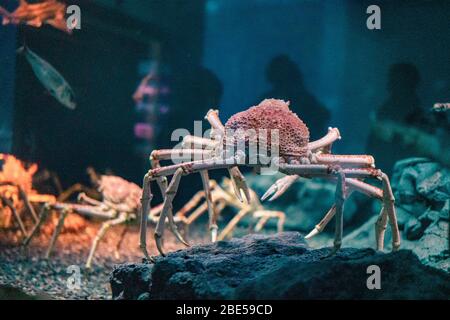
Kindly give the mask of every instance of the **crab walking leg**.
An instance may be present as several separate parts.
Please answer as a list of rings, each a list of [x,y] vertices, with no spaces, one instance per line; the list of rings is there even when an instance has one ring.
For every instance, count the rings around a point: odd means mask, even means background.
[[[42,206],[41,211],[39,215],[39,220],[34,226],[30,234],[26,238],[23,242],[23,246],[28,246],[28,245],[33,237],[37,234],[42,225],[46,220],[50,211],[50,205],[47,203]]]
[[[315,156],[317,163],[321,164],[325,164],[338,165],[342,167],[374,167],[375,161],[373,157],[369,155],[345,155],[323,154],[316,154]]]
[[[191,211],[205,196],[205,192],[202,190],[196,193],[175,215],[175,218],[178,218],[183,221],[186,221],[190,218],[186,218],[187,213]]]
[[[37,223],[39,219],[35,211],[28,198],[28,197],[24,191],[21,187],[18,187],[19,193],[21,198],[22,198],[27,209],[31,214],[33,218],[35,223]]]
[[[154,259],[150,257],[148,253],[146,243],[147,245],[147,224],[148,218],[151,208],[151,201],[153,197],[151,190],[151,181],[150,177],[151,177],[149,173],[147,173],[144,178],[143,183],[143,190],[141,202],[141,210],[140,233],[140,247],[144,255],[149,261],[154,262]]]
[[[173,214],[173,209],[171,204],[167,212],[167,216],[169,224],[170,229],[174,235],[175,235],[178,240],[187,246],[189,246],[189,245],[183,238],[179,232],[177,227],[175,223],[175,220]],[[167,192],[168,188],[167,183],[167,178],[165,177],[157,177],[156,180],[159,187],[162,195],[165,200]],[[161,213],[164,209],[164,202],[162,206]],[[180,178],[178,179],[181,179],[181,175]],[[164,222],[165,224],[165,219]]]
[[[259,211],[255,211],[254,216],[256,218],[260,217],[260,218],[257,224],[254,229],[256,233],[257,232],[261,231],[262,229],[270,218],[276,218],[278,219],[277,226],[277,232],[282,232],[284,227],[285,217],[285,216],[284,212],[279,211],[261,210],[257,210]]]
[[[99,231],[93,241],[87,261],[85,266],[89,269],[91,268],[94,255],[99,243],[105,235],[108,230],[113,226],[115,226],[123,223],[126,222],[127,218],[127,214],[125,213],[120,213],[119,217],[115,219],[104,222],[101,227]]]
[[[205,117],[205,118],[210,124],[214,132],[213,131],[211,135],[215,137],[217,137],[212,140],[220,140],[225,134],[225,128],[218,115],[218,110],[216,110],[210,109],[207,113]],[[216,138],[218,138],[220,139],[216,139]]]
[[[394,205],[395,203],[395,198],[392,191],[388,177],[385,173],[381,172],[382,185],[383,189],[383,209],[386,210],[391,228],[392,234],[392,251],[397,251],[399,248],[401,243],[396,214],[396,210]]]
[[[383,204],[381,209],[377,220],[375,224],[375,237],[377,250],[382,251],[384,248],[384,238],[387,225],[388,221],[388,216]]]
[[[381,200],[383,196],[383,191],[376,187],[359,180],[351,178],[345,180],[348,187],[346,197],[347,199],[355,190],[368,196],[376,198]],[[323,230],[329,222],[334,216],[336,212],[335,205],[330,209],[325,216],[305,238],[305,239],[309,239],[313,237],[323,231]]]
[[[167,149],[155,150],[151,152],[150,159],[153,168],[161,166],[159,165],[159,161],[170,160],[175,163],[185,160],[190,160],[188,161],[197,160],[201,160],[211,158],[211,150],[195,149],[189,149]]]
[[[88,196],[83,192],[78,195],[78,201],[84,203],[94,206],[102,206],[103,204],[103,203],[97,200],[93,199]]]
[[[331,255],[335,254],[340,248],[342,243],[343,229],[343,214],[345,198],[345,175],[340,168],[337,172],[337,184],[335,196],[336,214],[336,225],[335,234],[334,245],[333,249],[330,254]]]
[[[225,169],[230,168],[236,165],[237,159],[234,157],[226,159],[221,159],[213,158],[202,161],[198,161],[188,162],[161,167],[150,170],[148,174],[154,179],[161,177],[173,175],[179,169],[183,169],[183,171],[190,173],[194,173],[198,172],[202,170]]]
[[[57,224],[54,230],[49,246],[45,255],[46,260],[50,257],[51,253],[52,252],[58,237],[63,228],[65,219],[70,211],[70,209],[68,208],[63,208],[61,213]]]
[[[221,233],[219,234],[218,239],[219,241],[223,240],[229,235],[239,222],[243,218],[250,212],[250,209],[248,208],[244,208],[239,211],[227,225]]]
[[[211,241],[214,242],[217,240],[217,233],[218,227],[217,225],[215,212],[214,205],[212,198],[210,186],[210,181],[209,177],[208,172],[207,170],[203,170],[199,172],[202,180],[203,187],[205,194],[206,202],[208,210],[209,222],[209,228],[211,235]]]
[[[183,148],[192,149],[199,149],[197,148],[206,149],[211,149],[211,150],[215,148],[219,145],[219,141],[217,141],[210,139],[196,136],[188,135],[183,138],[182,145]]]
[[[1,197],[1,200],[3,204],[9,208],[17,221],[20,229],[23,235],[23,236],[27,237],[27,233],[23,222],[15,207],[11,200],[10,200],[5,197]]]
[[[309,234],[305,236],[305,239],[309,239],[322,232],[325,227],[334,216],[336,212],[336,205],[334,204],[329,210],[324,217],[314,228]]]
[[[207,211],[208,207],[206,202],[203,202],[197,209],[185,220],[187,225],[188,225],[192,224],[195,220],[199,218],[203,213]]]
[[[165,222],[172,209],[172,202],[177,192],[180,180],[183,173],[183,168],[178,168],[173,176],[171,181],[166,191],[164,200],[163,207],[160,217],[155,230],[154,236],[157,248],[161,255],[165,257],[162,247],[162,239],[164,231]],[[178,235],[174,232],[175,236],[182,242],[187,245],[189,245],[182,238],[178,233]]]
[[[332,127],[328,128],[328,132],[325,136],[318,140],[308,143],[308,149],[312,151],[315,151],[329,146],[334,142],[337,140],[341,139],[340,133],[338,129],[336,128],[330,128]]]
[[[121,232],[119,239],[116,245],[115,252],[114,250],[114,255],[116,259],[120,259],[120,249],[123,242],[128,232],[128,227],[126,224]]]
[[[64,202],[72,196],[73,194],[81,192],[86,192],[90,189],[85,186],[79,183],[73,185],[59,195],[57,199],[58,202]]]

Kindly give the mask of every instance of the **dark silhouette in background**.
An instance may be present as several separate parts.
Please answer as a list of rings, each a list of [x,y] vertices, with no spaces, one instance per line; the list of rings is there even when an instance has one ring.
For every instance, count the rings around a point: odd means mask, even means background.
[[[197,66],[186,72],[184,76],[173,80],[174,99],[172,103],[168,124],[158,140],[158,148],[171,148],[181,141],[171,141],[172,132],[176,129],[180,128],[187,129],[190,134],[194,135],[194,121],[202,121],[202,134],[211,126],[203,119],[209,109],[218,109],[223,93],[223,85],[216,75],[208,69],[202,66]],[[181,180],[179,188],[182,191],[178,193],[174,201],[175,209],[179,208],[191,198],[197,191],[202,189],[201,177],[197,174],[184,176]],[[219,179],[224,175],[216,170],[210,173],[211,178]]]
[[[330,111],[318,101],[305,87],[302,74],[297,64],[286,55],[282,54],[275,57],[270,61],[266,68],[266,74],[267,80],[272,84],[272,89],[263,95],[258,102],[266,98],[276,98],[290,101],[291,110],[297,114],[305,123],[308,127],[310,131],[310,136],[311,140],[317,139],[326,134],[330,118]]]
[[[416,91],[420,82],[420,75],[418,70],[413,64],[405,63],[399,63],[391,66],[388,75],[388,87],[389,97],[376,111],[376,117],[381,120],[386,119],[401,122],[418,124],[423,118],[424,113],[420,104],[420,100]]]
[[[201,121],[204,117],[209,109],[214,108],[218,108],[223,94],[223,85],[216,75],[208,69],[199,65],[187,72],[185,76],[179,78],[174,80],[174,100],[172,105],[168,128],[163,137],[167,141],[161,141],[162,145],[159,147],[167,147],[170,142],[171,132],[177,128],[183,128],[188,129],[193,135],[194,121]],[[204,125],[203,128],[208,129],[209,127]]]
[[[372,120],[378,125],[376,130],[373,125],[368,137],[367,148],[367,153],[373,155],[376,160],[377,167],[390,174],[396,161],[409,157],[420,156],[413,148],[405,146],[402,142],[402,136],[400,133],[393,136],[390,141],[386,141],[382,136],[383,132],[380,132],[383,124],[386,120],[401,124],[410,126],[423,127],[425,123],[425,114],[416,91],[420,82],[420,75],[418,70],[413,64],[405,63],[392,64],[388,72],[387,88],[389,95],[387,99],[375,112],[375,119]]]

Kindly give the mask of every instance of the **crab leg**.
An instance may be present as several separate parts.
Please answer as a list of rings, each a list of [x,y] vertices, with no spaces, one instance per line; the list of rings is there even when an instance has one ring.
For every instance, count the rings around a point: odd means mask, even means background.
[[[183,138],[182,145],[183,148],[192,149],[199,149],[197,148],[204,149],[213,149],[215,148],[219,145],[219,141],[215,141],[211,139],[196,136],[188,135]]]
[[[148,173],[152,180],[156,180],[156,178],[161,177],[169,176],[174,174],[178,169],[183,168],[183,172],[192,173],[198,172],[202,170],[223,169],[229,168],[236,165],[237,160],[233,157],[226,159],[218,159],[214,158],[201,161],[186,162],[184,163],[171,165],[163,167],[159,167],[154,169],[151,169]]]
[[[1,200],[3,203],[5,205],[10,209],[18,223],[20,229],[22,233],[26,238],[27,234],[27,233],[23,222],[15,207],[11,200],[10,200],[5,197],[1,197]]]
[[[151,152],[150,159],[153,167],[159,167],[159,161],[166,160],[172,160],[172,162],[184,160],[201,160],[211,158],[211,150],[193,149],[161,149],[159,150],[155,150]]]
[[[42,206],[41,211],[39,215],[39,220],[34,226],[30,234],[26,238],[23,242],[24,247],[25,246],[29,246],[28,245],[33,237],[34,237],[39,230],[42,225],[47,218],[50,211],[50,205],[47,203]]]
[[[220,119],[218,115],[218,110],[216,110],[210,109],[207,113],[205,117],[205,118],[210,124],[213,130],[211,136],[214,137],[213,140],[220,140],[225,134],[225,128]]]
[[[277,232],[282,232],[285,220],[285,216],[284,212],[279,211],[261,210],[257,210],[259,211],[255,211],[254,216],[256,218],[260,217],[260,219],[254,229],[256,231],[254,232],[259,232],[264,226],[270,218],[278,218],[277,228]]]
[[[91,198],[88,196],[83,192],[78,195],[78,201],[84,203],[94,206],[102,206],[102,202],[99,201]]]
[[[22,198],[27,209],[31,214],[33,218],[35,223],[37,223],[39,219],[38,218],[36,213],[28,198],[26,194],[22,188],[18,186],[18,190],[21,197]]]
[[[312,151],[316,151],[320,149],[324,148],[330,145],[337,140],[341,138],[339,130],[336,128],[330,128],[332,127],[328,128],[328,132],[325,136],[318,140],[308,143],[308,149]]]
[[[247,203],[250,203],[250,193],[244,177],[237,166],[233,166],[230,168],[228,168],[229,173],[232,180],[235,193],[237,198],[243,203],[243,198],[242,194],[244,194],[246,199]],[[223,138],[225,134],[225,128],[221,121],[218,115],[218,111],[210,109],[205,117],[205,119],[210,123],[212,128],[217,132],[215,140],[218,140]]]
[[[382,199],[383,195],[383,191],[378,188],[356,179],[349,178],[345,180],[348,187],[346,198],[347,198],[351,195],[353,191],[358,191],[369,196],[379,199]],[[305,239],[309,239],[322,232],[330,220],[334,217],[336,210],[335,205],[330,209],[325,216],[305,238]]]
[[[67,207],[64,207],[66,208],[63,208],[57,224],[54,231],[48,248],[45,257],[47,259],[49,258],[54,247],[58,237],[63,228],[65,219],[68,214],[71,210]]]
[[[227,225],[221,233],[219,234],[218,239],[220,241],[225,239],[232,231],[242,218],[250,212],[250,210],[249,208],[245,208],[241,210],[240,210]]]
[[[334,216],[336,212],[336,205],[334,204],[326,214],[324,217],[315,227],[309,234],[305,236],[305,239],[309,239],[322,232],[325,227]]]
[[[120,235],[119,240],[116,245],[115,252],[114,250],[114,255],[116,259],[120,259],[120,249],[123,242],[128,232],[128,227],[129,226],[125,225]]]
[[[315,156],[318,163],[321,164],[334,164],[339,165],[343,167],[349,166],[350,167],[373,167],[375,162],[374,158],[369,155],[345,155],[323,154],[316,154]]]
[[[162,238],[164,230],[165,222],[166,218],[169,217],[170,228],[174,234],[178,239],[180,241],[186,245],[189,246],[189,245],[182,237],[177,230],[176,226],[174,225],[173,220],[171,223],[172,209],[172,202],[176,194],[183,171],[183,168],[178,168],[173,176],[171,181],[165,193],[165,197],[161,214],[158,222],[156,228],[154,236],[157,248],[161,255],[165,257],[162,247]]]
[[[340,249],[342,241],[343,231],[343,214],[345,198],[345,175],[340,168],[337,171],[337,184],[335,196],[335,200],[336,222],[335,233],[334,246],[332,250],[329,255],[333,255]]]
[[[147,222],[149,213],[151,209],[151,201],[153,197],[151,190],[151,177],[149,173],[147,173],[144,178],[143,183],[143,190],[141,202],[142,203],[141,208],[140,236],[140,247],[144,255],[149,261],[154,262],[154,259],[150,257],[148,253],[146,244],[147,232]]]
[[[73,185],[59,195],[57,199],[60,202],[64,202],[68,199],[75,193],[84,192],[89,191],[89,188],[79,183]]]
[[[205,212],[206,212],[208,208],[206,202],[205,202],[199,206],[189,217],[185,220],[187,225],[189,225],[193,223],[199,217]]]
[[[329,177],[332,171],[335,166],[330,165],[318,164],[305,165],[289,164],[281,164],[279,167],[279,171],[289,175],[296,174],[301,176],[310,177]],[[380,178],[380,170],[372,168],[344,168],[339,170],[348,178],[358,178],[362,179],[367,178]]]
[[[205,193],[205,197],[208,210],[209,220],[209,228],[211,235],[211,242],[215,242],[217,238],[217,232],[218,228],[216,220],[216,216],[210,188],[210,182],[208,172],[207,170],[201,170],[200,173],[202,181],[203,187]]]
[[[201,201],[204,196],[205,198],[205,193],[203,190],[199,191],[175,214],[176,219],[177,217],[181,220],[188,220],[189,218],[186,219],[186,214],[190,211]]]
[[[388,176],[384,173],[381,173],[382,184],[383,192],[383,207],[382,211],[387,212],[381,214],[387,214],[391,228],[392,234],[392,250],[396,252],[399,248],[401,243],[396,214],[395,205],[394,207],[395,200],[390,184]],[[384,239],[382,238],[383,232],[377,236],[377,246],[382,249],[383,245],[382,244]],[[384,220],[382,217],[382,222],[381,227],[384,223]]]
[[[92,265],[92,262],[94,255],[99,243],[102,239],[108,230],[113,226],[121,224],[127,221],[127,214],[125,213],[121,213],[118,218],[111,220],[108,221],[103,223],[102,226],[93,241],[88,258],[86,264],[86,268],[90,269]]]
[[[251,197],[249,189],[246,183],[246,181],[244,175],[242,174],[237,166],[234,166],[228,169],[232,182],[234,191],[236,196],[240,202],[243,202],[243,196],[245,196],[246,202],[250,204]]]

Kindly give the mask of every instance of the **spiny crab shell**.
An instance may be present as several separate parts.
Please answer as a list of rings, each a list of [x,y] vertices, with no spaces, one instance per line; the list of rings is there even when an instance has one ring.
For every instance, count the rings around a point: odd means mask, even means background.
[[[104,199],[111,202],[115,204],[124,204],[131,210],[139,208],[141,203],[142,192],[141,188],[137,185],[122,178],[117,176],[105,175],[101,175],[98,184],[98,190],[101,192]]]
[[[231,143],[235,145],[240,141],[251,142],[256,142],[259,147],[260,130],[265,129],[267,134],[262,133],[267,139],[267,150],[270,151],[272,130],[278,130],[279,140],[279,157],[289,163],[293,159],[299,160],[308,155],[309,130],[303,121],[294,113],[289,108],[289,102],[277,99],[265,99],[258,105],[233,115],[229,119],[225,125],[226,138],[226,143]],[[248,130],[256,131],[256,135],[250,135]]]

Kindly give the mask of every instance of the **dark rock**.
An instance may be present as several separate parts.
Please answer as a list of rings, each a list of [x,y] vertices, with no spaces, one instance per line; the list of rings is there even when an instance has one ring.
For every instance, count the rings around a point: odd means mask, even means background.
[[[450,170],[435,162],[424,158],[413,158],[400,161],[396,163],[391,181],[396,201],[399,228],[401,229],[402,243],[401,248],[412,250],[424,264],[450,272],[449,235],[450,189]],[[344,238],[343,243],[355,247],[373,247],[375,243],[374,225],[377,218],[375,216],[358,229],[352,232]],[[389,227],[386,234],[386,248],[390,250],[390,232]]]
[[[275,235],[251,235],[207,245],[195,246],[191,248],[170,253],[165,257],[158,257],[154,265],[146,264],[118,265],[111,276],[111,284],[114,299],[137,299],[143,297],[153,299],[394,299],[447,299],[450,295],[450,275],[422,264],[413,252],[405,250],[390,254],[378,253],[372,249],[361,249],[345,248],[332,257],[326,257],[330,250],[326,248],[317,250],[309,249],[300,234],[295,232],[287,232]],[[367,269],[369,265],[378,265],[381,270],[381,290],[368,290],[366,283],[369,276]]]
[[[151,273],[152,265],[148,264],[130,264],[122,264],[119,268],[115,268],[113,273],[111,275],[110,279],[112,295],[118,299],[146,299],[141,294],[148,292],[151,281],[150,277]]]

